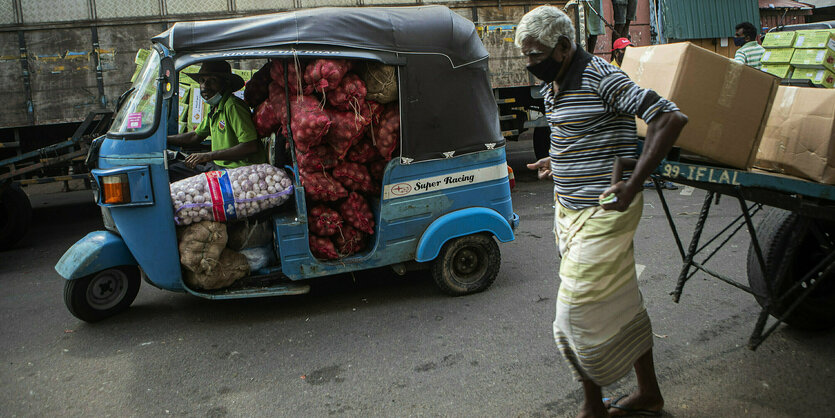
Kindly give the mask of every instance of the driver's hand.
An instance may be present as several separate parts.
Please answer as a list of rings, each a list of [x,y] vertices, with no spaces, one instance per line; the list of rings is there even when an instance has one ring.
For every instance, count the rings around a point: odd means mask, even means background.
[[[551,162],[550,157],[546,157],[539,160],[534,163],[527,164],[527,168],[531,170],[536,170],[538,178],[540,179],[550,178],[552,174],[551,169]]]
[[[198,164],[212,161],[213,159],[210,153],[196,153],[188,156],[185,161],[186,166],[193,169]]]

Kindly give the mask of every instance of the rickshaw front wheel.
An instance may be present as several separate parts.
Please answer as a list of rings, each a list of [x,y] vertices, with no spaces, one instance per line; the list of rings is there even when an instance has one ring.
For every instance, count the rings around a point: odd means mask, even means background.
[[[136,297],[141,283],[139,271],[136,266],[118,266],[75,280],[70,280],[66,282],[64,290],[64,300],[69,311],[76,317],[87,322],[96,322],[116,314],[128,308]]]
[[[496,279],[501,263],[501,255],[498,245],[490,234],[481,233],[453,239],[444,244],[439,255],[432,264],[432,275],[437,285],[443,292],[455,296],[476,293],[487,289]]]

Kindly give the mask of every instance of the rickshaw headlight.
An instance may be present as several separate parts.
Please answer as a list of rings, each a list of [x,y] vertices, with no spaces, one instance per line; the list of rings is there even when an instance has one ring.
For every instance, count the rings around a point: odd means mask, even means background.
[[[118,174],[120,175],[102,176],[102,201],[106,204],[117,204],[130,203],[131,199],[130,194],[130,188],[127,174]]]

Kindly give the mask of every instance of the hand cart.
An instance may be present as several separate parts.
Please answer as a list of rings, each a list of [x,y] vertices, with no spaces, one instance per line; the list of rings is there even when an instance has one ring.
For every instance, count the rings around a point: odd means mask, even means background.
[[[753,351],[783,322],[800,329],[819,330],[835,327],[835,221],[835,186],[817,183],[771,173],[743,171],[705,164],[664,160],[656,170],[652,178],[683,262],[675,289],[671,294],[675,302],[679,301],[687,281],[700,271],[753,295],[762,308],[748,344]],[[707,191],[688,247],[685,249],[661,187],[665,179]],[[705,265],[743,226],[747,227],[751,239],[747,260],[748,286]],[[741,214],[714,236],[702,243],[702,233],[712,205],[722,194],[738,200]],[[767,212],[756,228],[751,216],[761,211]],[[768,316],[774,316],[777,320],[768,326]],[[716,242],[717,246],[708,252],[707,247]]]

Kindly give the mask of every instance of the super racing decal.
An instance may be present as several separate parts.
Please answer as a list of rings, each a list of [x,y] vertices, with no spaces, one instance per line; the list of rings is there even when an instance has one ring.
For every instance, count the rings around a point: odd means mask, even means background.
[[[383,198],[384,200],[440,191],[457,187],[465,186],[502,179],[508,176],[507,166],[504,162],[493,166],[438,176],[417,179],[385,185],[383,191]]]

